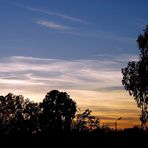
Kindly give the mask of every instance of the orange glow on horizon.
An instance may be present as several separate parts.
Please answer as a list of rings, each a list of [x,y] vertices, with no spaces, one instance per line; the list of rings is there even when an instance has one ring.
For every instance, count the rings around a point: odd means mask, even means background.
[[[80,112],[85,111],[83,110],[88,109],[92,110],[92,115],[98,116],[101,122],[101,126],[106,125],[114,129],[114,125],[115,121],[118,117],[123,117],[121,118],[123,119],[118,122],[118,129],[132,127],[136,125],[140,125],[139,114],[140,116],[140,110],[137,106],[136,103],[133,98],[129,96],[127,92],[123,90],[117,91],[107,91],[107,90],[102,92],[100,91],[70,90],[59,90],[61,91],[65,91],[69,94],[72,99],[76,101],[77,105],[77,106],[80,110]],[[5,90],[1,95],[5,95],[9,92],[19,95],[20,94],[24,96],[24,98],[29,98],[29,99],[34,101],[41,102],[44,98],[47,92],[51,91],[47,89],[46,89],[41,92],[42,91],[38,91],[32,90],[33,93],[29,92],[22,89],[21,91],[17,90],[17,92],[15,89],[10,91],[9,90]]]

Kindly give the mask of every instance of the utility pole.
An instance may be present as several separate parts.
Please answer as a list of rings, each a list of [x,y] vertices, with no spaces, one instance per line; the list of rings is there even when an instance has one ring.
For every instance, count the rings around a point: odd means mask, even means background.
[[[117,131],[117,121],[123,119],[120,117],[116,119],[115,124],[115,131]]]

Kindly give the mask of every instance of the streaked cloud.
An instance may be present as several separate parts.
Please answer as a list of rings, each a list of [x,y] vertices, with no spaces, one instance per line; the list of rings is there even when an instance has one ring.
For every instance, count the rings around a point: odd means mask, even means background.
[[[50,29],[62,30],[73,29],[70,27],[66,26],[59,24],[58,24],[55,22],[42,20],[38,20],[37,22],[36,20],[36,24],[38,24],[46,27]]]
[[[54,89],[58,89],[67,91],[78,99],[79,104],[90,104],[95,102],[100,99],[110,98],[119,100],[123,100],[121,93],[118,96],[117,92],[123,91],[123,87],[121,83],[122,76],[121,73],[121,68],[126,65],[131,56],[129,55],[122,55],[114,56],[100,55],[93,59],[68,60],[56,59],[46,59],[42,58],[28,57],[14,56],[0,59],[0,89],[6,92],[10,90],[19,91],[24,91],[23,95],[27,93],[37,94],[34,99],[39,100],[43,98],[38,97],[42,95],[44,96],[47,91]],[[82,96],[87,99],[83,102]],[[133,59],[137,59],[136,58],[133,54]],[[109,92],[113,92],[111,96]]]
[[[35,8],[28,7],[27,9],[31,11],[37,12],[49,15],[59,17],[63,19],[64,19],[75,22],[84,24],[88,24],[88,23],[80,19],[70,16],[59,13],[52,11],[47,11]]]
[[[116,89],[120,90],[121,86],[121,68],[125,65],[127,64],[128,59],[129,59],[127,55],[122,55],[122,59],[120,56],[114,57],[113,56],[110,58],[106,56],[106,57],[101,56],[94,59],[67,60],[55,59],[44,59],[40,58],[28,57],[15,56],[3,59],[0,60],[0,79],[3,79],[3,82],[7,80],[16,80],[14,81],[22,80],[28,82],[40,84],[47,86],[53,87],[54,88],[67,89],[88,90],[97,91],[105,89],[112,90],[116,90]]]
[[[139,111],[134,101],[123,88],[121,81],[122,77],[121,72],[121,68],[127,65],[128,60],[137,59],[137,57],[133,55],[122,55],[114,56],[104,55],[100,55],[93,59],[66,60],[58,59],[48,59],[31,57],[13,56],[0,59],[0,88],[1,94],[5,94],[11,92],[17,94],[22,94],[26,97],[28,97],[36,101],[41,101],[44,97],[47,92],[53,89],[57,89],[68,92],[73,99],[78,103],[78,107],[83,109],[88,108],[92,109],[95,115],[100,115],[102,122],[105,122],[112,126],[114,125],[114,119],[122,116],[124,119],[122,126],[127,125],[134,125],[130,123],[127,123],[129,119],[138,123],[138,113]],[[112,119],[106,119],[110,117]],[[129,58],[132,57],[132,59]]]
[[[77,27],[75,27],[69,26],[67,30],[64,30],[64,29],[59,33],[61,33],[74,36],[79,37],[88,38],[92,38],[97,39],[101,42],[105,42],[109,41],[109,43],[112,42],[116,42],[118,46],[118,44],[119,44],[123,46],[124,45],[131,45],[135,44],[136,40],[136,38],[128,36],[124,36],[120,34],[118,34],[114,32],[103,31],[97,30],[93,30],[93,29],[91,26],[89,30],[85,30],[85,28],[81,29]]]
[[[119,43],[129,44],[133,44],[134,43],[135,45],[136,38],[131,37],[127,36],[122,36],[124,35],[117,34],[114,32],[105,31],[95,30],[95,31],[92,29],[88,30],[90,31],[86,30],[69,30],[66,32],[63,33],[70,34],[76,36],[82,37],[95,38],[99,39],[100,40],[109,41],[113,41]]]
[[[127,44],[135,43],[136,39],[132,37],[124,36],[111,32],[107,31],[97,30],[93,30],[93,26],[89,26],[90,29],[87,28],[87,30],[83,29],[83,30],[78,27],[68,26],[60,24],[56,22],[44,20],[39,20],[35,22],[38,24],[47,27],[50,29],[55,29],[64,31],[59,33],[69,34],[70,35],[82,37],[97,38],[104,40],[114,41],[117,42]],[[62,18],[63,19],[69,20],[75,22],[77,22],[83,24],[91,24],[77,18],[66,15],[52,11],[47,11],[35,8],[27,7],[26,7],[28,10],[45,14]]]

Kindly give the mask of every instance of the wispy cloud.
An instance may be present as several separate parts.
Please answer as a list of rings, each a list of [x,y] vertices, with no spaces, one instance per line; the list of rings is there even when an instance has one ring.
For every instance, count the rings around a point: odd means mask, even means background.
[[[31,83],[48,87],[53,88],[65,89],[84,90],[98,91],[103,89],[114,90],[117,88],[119,90],[121,86],[121,67],[128,63],[126,63],[127,55],[125,55],[124,60],[123,62],[122,58],[123,60],[123,54],[121,59],[119,56],[118,58],[98,57],[95,59],[88,59],[72,60],[50,59],[46,59],[30,57],[10,57],[6,59],[1,59],[0,62],[0,75],[1,83],[5,84],[6,80],[11,83],[11,80],[14,81],[19,84],[20,80],[27,82],[25,83],[21,83],[25,85],[28,81],[29,86]]]
[[[36,20],[36,24],[38,24],[49,28],[50,29],[60,30],[64,30],[73,29],[70,27],[59,24],[55,23],[56,22],[42,20],[38,20],[37,22]]]
[[[38,20],[40,21],[36,21],[36,23],[42,25],[51,29],[55,29],[62,30],[64,31],[59,33],[69,34],[75,36],[83,37],[96,38],[100,38],[98,39],[113,41],[121,43],[128,44],[135,43],[135,41],[136,39],[132,37],[123,36],[112,32],[99,30],[93,30],[93,26],[89,26],[90,28],[86,30],[85,31],[85,27],[83,30],[79,28],[75,28],[70,26],[62,25],[56,22],[49,21],[43,20]],[[87,22],[77,18],[66,15],[52,11],[47,11],[40,9],[28,7],[25,7],[30,11],[32,11],[41,13],[57,17],[68,20],[79,23],[84,24],[92,24]]]
[[[127,65],[128,60],[133,60],[137,58],[133,55],[131,59],[130,59],[131,55],[124,55],[112,56],[102,55],[92,59],[69,60],[53,59],[49,59],[30,57],[14,56],[0,59],[0,88],[1,94],[5,94],[11,92],[17,94],[22,94],[26,97],[28,97],[37,101],[41,101],[47,92],[53,89],[57,89],[68,92],[71,96],[78,104],[80,108],[90,108],[97,115],[101,115],[101,121],[108,123],[112,126],[114,125],[114,118],[121,116],[125,118],[124,122],[122,126],[129,124],[127,120],[138,121],[138,110],[133,102],[135,102],[129,96],[127,92],[123,88],[121,82],[122,77],[121,72],[121,68]],[[132,119],[134,115],[136,119]],[[105,118],[110,118],[109,120]]]
[[[115,42],[118,43],[126,45],[127,44],[135,44],[136,40],[137,39],[133,37],[125,36],[121,35],[114,32],[104,31],[97,30],[93,30],[91,27],[90,30],[84,30],[86,29],[81,30],[77,28],[73,29],[73,30],[71,29],[70,31],[70,29],[66,31],[65,31],[62,33],[69,34],[75,36],[89,38],[96,38],[100,40],[100,41],[103,40],[106,42],[107,41]]]
[[[43,13],[45,14],[54,16],[59,17],[63,19],[69,20],[75,22],[84,24],[88,24],[88,23],[84,21],[74,17],[70,16],[55,12],[51,11],[45,11],[40,9],[28,7],[27,9],[31,11]]]

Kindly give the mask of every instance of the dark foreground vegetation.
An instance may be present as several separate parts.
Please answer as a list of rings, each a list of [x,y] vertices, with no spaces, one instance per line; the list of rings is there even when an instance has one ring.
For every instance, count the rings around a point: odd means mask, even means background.
[[[1,145],[5,146],[30,147],[28,146],[43,147],[58,147],[56,146],[65,147],[77,147],[82,146],[80,147],[85,147],[89,146],[90,147],[95,146],[99,147],[106,146],[132,146],[139,146],[137,147],[145,146],[145,148],[148,144],[148,132],[144,131],[143,129],[137,128],[132,128],[130,129],[126,129],[122,131],[107,131],[102,129],[98,129],[93,131],[82,131],[60,132],[56,132],[42,133],[32,135],[30,134],[23,135],[25,134],[17,135],[9,135],[2,137],[1,138]]]
[[[26,146],[45,146],[50,147],[61,146],[65,146],[69,147],[74,146],[91,146],[95,145],[112,146],[119,146],[138,145],[140,146],[148,144],[148,132],[142,128],[136,127],[129,129],[125,129],[121,131],[116,131],[107,127],[100,127],[100,120],[96,117],[91,115],[91,111],[88,109],[81,113],[80,114],[76,113],[77,109],[76,102],[74,102],[66,92],[61,92],[57,90],[53,90],[46,95],[42,102],[38,103],[31,102],[29,99],[24,99],[22,95],[17,96],[10,93],[5,96],[0,96],[0,141],[1,145],[8,146],[17,146],[21,147]]]

